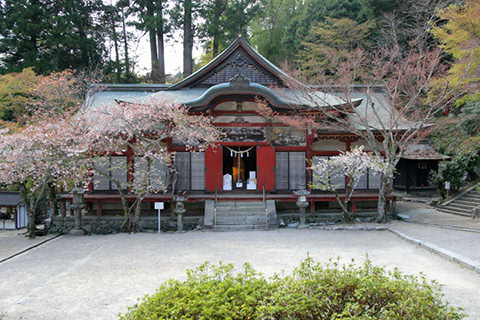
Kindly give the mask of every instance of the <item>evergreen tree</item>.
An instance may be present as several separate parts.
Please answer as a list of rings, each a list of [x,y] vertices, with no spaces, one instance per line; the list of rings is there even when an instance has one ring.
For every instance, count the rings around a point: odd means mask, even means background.
[[[311,26],[318,22],[325,22],[327,17],[339,19],[340,18],[348,18],[359,23],[365,22],[374,18],[374,14],[368,0],[307,0],[300,4],[295,12],[298,13],[290,19],[280,45],[285,48],[286,55],[285,59],[290,62],[294,62],[298,53],[303,47],[302,43],[310,32]]]
[[[249,37],[251,29],[250,25],[253,19],[259,12],[260,4],[259,0],[210,0],[203,3],[203,5],[200,9],[201,18],[205,21],[199,28],[199,35],[204,43],[205,53],[201,58],[200,65],[206,64],[240,35]]]
[[[150,77],[153,82],[158,83],[165,83],[165,59],[164,46],[165,36],[170,33],[170,24],[166,15],[167,0],[136,0],[131,3],[129,11],[136,14],[136,20],[130,24],[134,25],[139,30],[147,33],[149,37],[151,61],[151,70]]]
[[[63,70],[70,68],[82,70],[102,67],[106,57],[105,53],[103,29],[99,22],[99,18],[103,12],[103,4],[101,0],[84,0],[80,1],[66,0],[49,1],[45,0],[4,0],[1,12],[3,22],[0,28],[0,52],[2,56],[2,72],[20,71],[27,67],[33,67],[37,73],[47,74],[53,71]]]

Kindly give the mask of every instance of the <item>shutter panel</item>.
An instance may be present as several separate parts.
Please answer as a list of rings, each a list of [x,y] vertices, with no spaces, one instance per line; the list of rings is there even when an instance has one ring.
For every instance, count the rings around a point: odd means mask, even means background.
[[[291,190],[306,189],[306,157],[305,152],[289,152],[289,189]]]
[[[111,157],[111,174],[112,180],[114,180],[120,182],[122,190],[127,188],[127,158],[124,156],[113,156],[115,157]],[[113,190],[117,190],[117,186],[112,182],[111,185],[111,189]]]
[[[167,181],[167,167],[165,161],[158,159],[154,159],[152,162],[150,170],[150,181],[152,188],[158,191],[163,190],[165,190]]]
[[[181,191],[190,190],[190,152],[177,152],[175,157],[176,167],[178,175],[178,179],[176,185],[176,191]]]
[[[97,171],[104,173],[102,174],[110,175],[109,169],[110,167],[110,162],[108,157],[95,157],[93,160],[93,164]],[[109,190],[110,188],[110,183],[109,179],[98,173],[96,173],[95,172],[93,182],[94,180],[94,190]]]
[[[365,174],[361,176],[356,186],[356,189],[367,189],[367,185],[368,173],[365,173]]]
[[[205,190],[205,153],[203,152],[191,153],[191,190]]]
[[[147,160],[142,157],[134,157],[134,182],[135,184],[139,183],[143,183],[144,179],[148,176],[147,167]]]
[[[275,173],[276,189],[279,190],[288,190],[288,174],[289,176],[288,167],[288,152],[276,152],[275,155]]]
[[[371,189],[378,189],[380,185],[380,174],[373,172],[369,170],[368,175],[368,179],[369,183],[368,188]]]
[[[331,181],[331,184],[338,187],[336,188],[338,189],[345,189],[345,174],[339,173],[335,173],[330,177]]]
[[[314,187],[319,185],[319,181],[325,180],[324,179],[324,177],[321,177],[314,169],[312,172],[313,177],[312,178],[312,182],[313,186],[312,189],[318,189],[318,187],[316,188]],[[328,159],[328,156],[312,156],[312,165],[316,165],[320,159],[324,159],[324,160]]]

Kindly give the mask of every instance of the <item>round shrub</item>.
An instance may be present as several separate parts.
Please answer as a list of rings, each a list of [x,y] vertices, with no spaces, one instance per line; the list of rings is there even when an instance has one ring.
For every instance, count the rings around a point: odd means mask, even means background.
[[[171,280],[161,285],[155,294],[144,297],[142,301],[129,309],[120,319],[233,319],[366,319],[461,319],[466,316],[458,310],[443,302],[440,288],[437,283],[427,281],[424,276],[417,277],[403,274],[397,270],[387,271],[374,265],[368,260],[362,265],[341,265],[336,261],[325,265],[315,262],[309,257],[289,275],[275,275],[267,279],[247,264],[236,274],[232,264],[213,265],[206,263],[193,270],[187,270],[187,280],[183,281]]]

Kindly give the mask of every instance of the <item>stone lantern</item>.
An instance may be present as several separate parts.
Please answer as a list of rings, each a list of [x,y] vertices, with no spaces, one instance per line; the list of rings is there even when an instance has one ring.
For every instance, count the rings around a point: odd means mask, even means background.
[[[174,211],[177,217],[177,232],[182,232],[183,230],[183,217],[186,211],[184,203],[184,201],[187,199],[183,196],[176,196],[175,198],[176,204],[175,209]]]
[[[310,192],[306,190],[299,190],[294,192],[298,197],[296,203],[296,204],[300,211],[300,215],[299,213],[300,219],[299,228],[304,228],[306,227],[305,222],[305,210],[307,206],[308,208],[309,203],[306,196],[310,194]]]
[[[83,188],[79,187],[76,187],[72,189],[72,207],[74,211],[75,227],[68,233],[72,236],[79,236],[84,235],[87,233],[82,229],[81,228],[81,219],[82,211],[86,206],[84,200],[84,192]]]

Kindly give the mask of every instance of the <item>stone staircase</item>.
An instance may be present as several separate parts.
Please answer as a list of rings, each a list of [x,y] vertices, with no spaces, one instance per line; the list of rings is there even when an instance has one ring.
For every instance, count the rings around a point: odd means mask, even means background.
[[[224,231],[247,230],[263,230],[277,227],[277,218],[274,200],[267,200],[265,205],[263,201],[217,201],[216,206],[214,200],[207,200],[205,206],[205,214],[204,225],[209,229]]]
[[[480,192],[477,191],[476,188],[472,188],[472,189],[465,193],[460,195],[460,196],[453,199],[438,207],[437,210],[448,213],[453,214],[464,216],[473,217],[475,210],[480,208]]]

